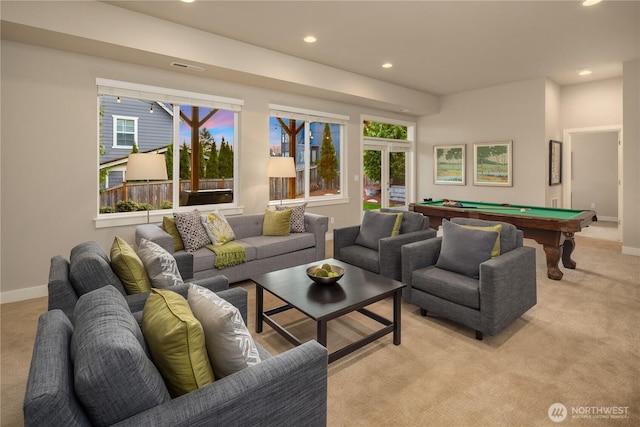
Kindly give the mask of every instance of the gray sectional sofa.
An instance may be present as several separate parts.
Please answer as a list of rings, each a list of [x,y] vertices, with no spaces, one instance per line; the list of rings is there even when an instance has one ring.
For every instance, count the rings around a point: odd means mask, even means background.
[[[215,253],[205,247],[190,253],[183,250],[174,252],[173,237],[159,226],[152,223],[136,226],[135,239],[138,245],[143,237],[160,245],[175,257],[181,274],[184,279],[203,279],[225,274],[231,283],[249,279],[251,276],[320,260],[325,258],[325,235],[328,230],[328,217],[305,212],[304,216],[305,232],[291,234],[287,236],[262,236],[262,229],[265,213],[228,216],[226,218],[236,237],[235,241],[245,247],[248,262],[221,269],[215,268]]]
[[[50,310],[40,316],[23,407],[25,426],[80,426],[103,425],[134,426],[274,426],[293,425],[326,426],[327,404],[327,349],[313,340],[273,357],[257,344],[262,361],[191,392],[172,399],[149,354],[138,322],[121,293],[112,286],[105,286],[81,296],[74,311],[78,311],[75,325],[60,309]],[[237,307],[247,323],[247,291],[239,287],[217,293]],[[100,369],[86,369],[87,363]]]

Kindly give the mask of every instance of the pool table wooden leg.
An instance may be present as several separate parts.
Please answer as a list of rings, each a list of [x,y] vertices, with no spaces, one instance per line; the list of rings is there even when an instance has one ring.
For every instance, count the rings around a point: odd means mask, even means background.
[[[564,267],[571,269],[576,269],[576,262],[570,258],[575,247],[574,233],[566,232],[562,234],[564,234],[565,238],[563,245],[562,256],[562,260]]]
[[[547,274],[549,279],[556,280],[561,280],[563,276],[562,272],[558,266],[562,252],[562,246],[549,246],[551,245],[543,245],[544,251],[546,255],[547,269]]]

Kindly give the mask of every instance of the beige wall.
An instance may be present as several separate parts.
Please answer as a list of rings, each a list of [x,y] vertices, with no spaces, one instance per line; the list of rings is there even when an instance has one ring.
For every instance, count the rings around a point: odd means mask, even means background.
[[[640,170],[638,166],[640,162],[640,60],[625,62],[623,68],[624,77],[623,82],[624,87],[623,100],[624,113],[623,118],[623,174],[624,190],[623,215],[624,219],[623,230],[623,252],[640,256]]]
[[[50,257],[59,254],[67,256],[74,245],[84,240],[96,240],[108,251],[116,234],[132,244],[135,226],[96,228],[97,150],[96,77],[125,81],[244,99],[240,122],[240,188],[239,201],[244,207],[244,212],[261,212],[267,205],[266,161],[268,156],[268,103],[275,103],[351,116],[346,143],[347,176],[353,178],[359,169],[360,148],[359,119],[361,113],[410,121],[414,118],[381,111],[211,79],[193,77],[183,74],[3,40],[1,45],[2,99],[1,138],[2,144],[1,239],[1,289],[3,302],[45,295]],[[348,179],[345,191],[351,196],[350,203],[309,207],[309,211],[334,217],[336,222],[329,227],[358,223],[360,210],[359,183]]]
[[[426,197],[506,203],[537,205],[545,205],[546,164],[545,111],[545,79],[537,79],[442,97],[440,113],[422,117],[418,120],[418,171],[417,196],[419,200]],[[513,187],[490,187],[473,185],[473,144],[479,142],[513,140]],[[466,144],[466,186],[433,185],[433,145]]]

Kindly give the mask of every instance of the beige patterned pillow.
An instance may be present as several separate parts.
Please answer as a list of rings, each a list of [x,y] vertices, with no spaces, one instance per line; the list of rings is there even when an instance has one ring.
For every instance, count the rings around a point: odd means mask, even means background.
[[[290,233],[300,233],[306,231],[305,226],[304,218],[305,210],[307,203],[304,203],[299,205],[291,206],[275,205],[277,211],[291,210],[290,229]]]
[[[184,249],[188,252],[193,252],[211,243],[206,231],[202,224],[200,219],[201,213],[196,209],[193,210],[195,211],[182,213],[174,213],[174,217],[175,223],[184,245]]]
[[[235,235],[233,230],[222,213],[217,210],[206,215],[201,215],[201,222],[205,229],[212,244],[215,245],[221,245],[235,239]]]
[[[172,255],[159,245],[149,240],[142,238],[137,252],[145,268],[151,282],[152,287],[157,288],[168,288],[178,285],[183,284],[183,280],[177,266],[176,260]]]

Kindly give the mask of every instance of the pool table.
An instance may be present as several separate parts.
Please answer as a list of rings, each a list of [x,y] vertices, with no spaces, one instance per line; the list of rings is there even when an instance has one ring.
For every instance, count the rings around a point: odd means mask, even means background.
[[[444,200],[436,200],[410,204],[409,210],[421,213],[429,217],[430,227],[437,229],[441,224],[443,218],[463,217],[505,222],[513,225],[522,230],[525,238],[530,238],[543,245],[547,264],[547,274],[550,279],[561,280],[564,275],[557,265],[561,259],[565,268],[575,269],[576,263],[570,258],[575,246],[574,234],[590,224],[596,216],[596,212],[589,210],[576,210],[505,204],[470,202],[472,201],[457,201],[462,207],[444,206]]]

